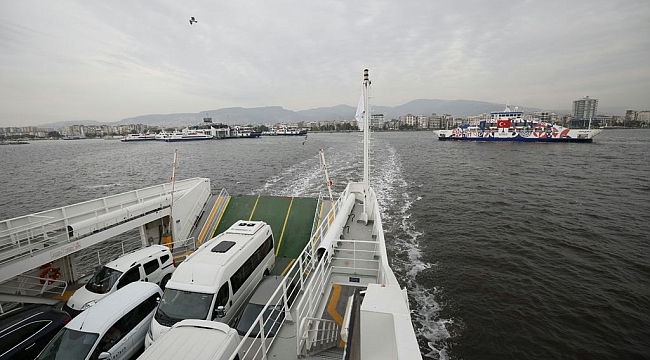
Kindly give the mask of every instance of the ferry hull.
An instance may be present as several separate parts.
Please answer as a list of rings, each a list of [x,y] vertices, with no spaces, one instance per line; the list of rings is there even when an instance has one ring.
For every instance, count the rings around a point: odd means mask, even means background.
[[[517,137],[509,138],[487,137],[439,137],[438,139],[441,141],[463,141],[486,142],[528,142],[551,143],[589,143],[593,142],[593,138],[527,138]]]

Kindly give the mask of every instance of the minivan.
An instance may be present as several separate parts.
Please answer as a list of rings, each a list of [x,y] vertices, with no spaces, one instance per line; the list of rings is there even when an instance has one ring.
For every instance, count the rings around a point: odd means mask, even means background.
[[[170,327],[179,321],[187,319],[197,319],[219,321],[232,326],[239,311],[244,305],[263,276],[270,274],[275,264],[274,243],[271,227],[263,221],[247,221],[239,220],[223,233],[203,244],[184,261],[179,266],[168,283],[153,320],[145,341],[145,347],[148,347]]]
[[[71,320],[64,328],[59,331],[38,356],[38,360],[62,359],[69,360],[104,359],[121,360],[129,359],[142,349],[144,344],[144,338],[156,308],[157,303],[163,294],[159,286],[153,283],[143,281],[130,283],[106,297]]]
[[[148,247],[132,251],[108,263],[92,276],[88,282],[71,296],[63,308],[68,313],[73,317],[94,304],[102,298],[128,284],[137,281],[146,281],[158,284],[164,290],[165,286],[175,269],[175,263],[169,248],[163,245],[153,245]]]

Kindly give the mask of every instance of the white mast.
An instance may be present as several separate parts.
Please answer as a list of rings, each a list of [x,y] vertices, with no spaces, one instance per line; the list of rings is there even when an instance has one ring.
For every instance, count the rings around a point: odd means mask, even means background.
[[[364,83],[363,87],[364,91],[364,180],[364,193],[369,189],[369,125],[370,121],[369,100],[369,88],[370,82],[368,73],[368,69],[364,69]],[[364,206],[365,208],[365,201]]]
[[[360,220],[367,224],[369,216],[367,212],[368,193],[370,188],[369,181],[369,123],[370,123],[369,90],[370,82],[368,73],[368,69],[364,69],[363,95],[364,101],[363,127],[364,137],[363,143],[364,145],[364,163],[363,186],[364,199],[363,204],[363,212],[360,217]]]
[[[332,183],[329,178],[326,162],[325,163],[324,150],[320,148],[319,153],[321,162],[321,166],[324,171],[326,180],[326,182],[329,194],[330,201],[333,203],[334,202],[331,189]]]
[[[175,175],[177,163],[177,149],[174,149],[174,157],[172,170],[171,183],[172,187],[171,189],[170,212],[170,233],[172,237],[172,241],[176,241],[174,221],[172,216],[173,212],[174,193],[175,179]]]

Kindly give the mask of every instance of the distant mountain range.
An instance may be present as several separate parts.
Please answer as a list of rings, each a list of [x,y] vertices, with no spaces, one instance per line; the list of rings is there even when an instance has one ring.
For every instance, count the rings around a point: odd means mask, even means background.
[[[81,124],[88,125],[98,125],[143,124],[151,126],[170,127],[179,127],[199,124],[203,122],[203,117],[211,117],[214,123],[237,124],[259,124],[296,123],[302,121],[329,121],[334,120],[341,121],[354,119],[356,107],[345,105],[332,106],[298,111],[287,110],[279,106],[248,108],[234,107],[202,111],[194,113],[156,114],[143,115],[124,119],[111,123],[102,123],[90,120],[68,121],[41,125],[45,127],[62,127]],[[396,107],[372,106],[372,114],[383,114],[386,119],[395,119],[408,114],[418,115],[447,114],[462,118],[473,115],[478,115],[495,111],[500,111],[505,108],[505,104],[501,104],[477,101],[460,100],[418,99]],[[625,108],[599,109],[598,114],[609,114],[624,115]],[[558,114],[569,114],[570,110],[553,110],[543,109]],[[538,111],[542,109],[519,107],[521,111],[530,112]]]

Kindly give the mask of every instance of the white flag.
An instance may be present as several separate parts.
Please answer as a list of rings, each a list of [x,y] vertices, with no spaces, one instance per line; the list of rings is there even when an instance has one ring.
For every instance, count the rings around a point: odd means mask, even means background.
[[[359,129],[363,131],[364,127],[363,128],[365,114],[364,113],[364,99],[363,88],[361,94],[356,112],[355,118],[357,122]]]

